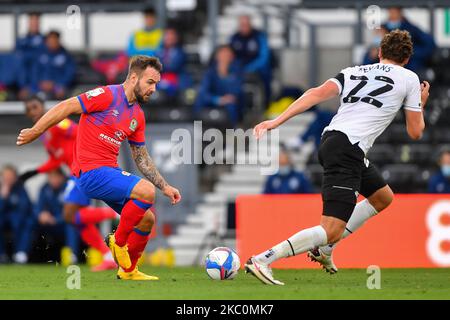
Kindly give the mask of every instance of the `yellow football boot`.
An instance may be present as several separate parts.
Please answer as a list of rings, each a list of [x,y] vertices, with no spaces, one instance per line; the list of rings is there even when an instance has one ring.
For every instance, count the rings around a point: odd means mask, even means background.
[[[60,257],[62,266],[66,267],[72,264],[76,263],[76,261],[74,261],[74,255],[70,247],[69,247],[66,246],[61,249]]]
[[[137,267],[132,271],[130,272],[126,272],[121,268],[119,268],[117,275],[117,279],[124,280],[147,281],[152,281],[159,280],[159,278],[155,276],[153,276],[147,275],[139,271]]]
[[[113,233],[111,233],[106,236],[105,241],[105,242],[110,249],[113,257],[116,263],[121,267],[125,269],[130,268],[131,266],[131,261],[129,256],[128,249],[127,245],[126,245],[122,247],[118,246],[115,242],[115,237]]]

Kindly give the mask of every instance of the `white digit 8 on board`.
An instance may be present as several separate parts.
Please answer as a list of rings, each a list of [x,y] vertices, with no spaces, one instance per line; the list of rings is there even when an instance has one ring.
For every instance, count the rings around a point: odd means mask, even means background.
[[[430,230],[430,235],[427,241],[427,252],[432,261],[438,265],[444,267],[450,267],[450,251],[443,251],[442,243],[446,242],[450,242],[450,224],[446,225],[442,224],[441,219],[446,215],[450,215],[450,201],[440,201],[435,203],[434,203],[428,211],[426,217],[426,221],[429,232]]]

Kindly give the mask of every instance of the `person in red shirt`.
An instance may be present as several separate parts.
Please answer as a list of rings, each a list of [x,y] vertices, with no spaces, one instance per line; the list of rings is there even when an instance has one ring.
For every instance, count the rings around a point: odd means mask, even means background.
[[[63,101],[50,110],[31,128],[21,130],[17,139],[18,146],[32,142],[50,128],[71,114],[81,114],[76,144],[74,161],[72,165],[72,173],[76,178],[76,186],[89,197],[102,200],[121,215],[120,222],[114,234],[108,235],[106,240],[114,257],[120,266],[116,277],[126,280],[158,280],[157,277],[147,275],[139,271],[136,265],[148,241],[150,233],[155,221],[154,215],[150,209],[155,199],[155,186],[175,204],[182,200],[178,190],[167,183],[158,171],[145,146],[145,117],[140,105],[149,101],[150,97],[156,90],[156,84],[160,81],[162,66],[157,58],[139,55],[130,59],[128,76],[123,84],[96,88],[78,96]],[[146,179],[134,175],[120,169],[117,162],[120,146],[124,139],[128,139],[135,163]]]
[[[109,208],[102,208],[90,207],[90,200],[76,185],[73,177],[68,181],[64,196],[64,218],[66,222],[75,225],[83,241],[103,254],[103,259],[102,263],[92,268],[92,271],[103,271],[117,268],[109,249],[103,241],[101,234],[96,226],[96,224],[106,219],[112,219],[116,217],[116,213]],[[46,173],[65,165],[70,168],[72,164],[74,155],[74,148],[77,136],[78,125],[73,121],[67,118],[61,121],[47,130],[40,138],[49,156],[48,160],[37,168],[24,173],[18,178],[23,182],[35,175],[41,173]],[[38,122],[45,114],[45,110],[44,101],[36,96],[28,98],[25,102],[26,116],[34,123]]]

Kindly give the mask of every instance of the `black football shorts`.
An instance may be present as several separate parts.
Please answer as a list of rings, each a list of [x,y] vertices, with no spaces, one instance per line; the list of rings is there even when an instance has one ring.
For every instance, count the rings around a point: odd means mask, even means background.
[[[322,137],[318,153],[320,163],[324,169],[322,185],[323,215],[335,217],[347,222],[350,218],[357,201],[358,194],[362,194],[366,198],[373,194],[373,193],[386,185],[386,183],[374,165],[365,160],[365,155],[361,148],[356,143],[352,144],[344,133],[335,130],[325,132]]]

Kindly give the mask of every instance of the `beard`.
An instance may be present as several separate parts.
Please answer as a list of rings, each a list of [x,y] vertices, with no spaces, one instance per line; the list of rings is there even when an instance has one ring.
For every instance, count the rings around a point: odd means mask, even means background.
[[[148,102],[150,98],[151,94],[147,96],[144,95],[140,86],[137,84],[134,89],[134,93],[137,101],[139,104],[144,104]]]

